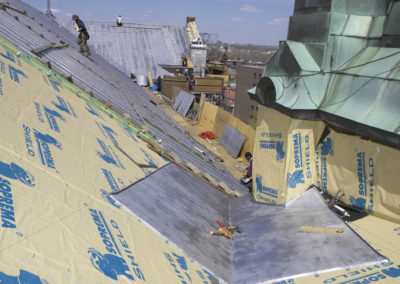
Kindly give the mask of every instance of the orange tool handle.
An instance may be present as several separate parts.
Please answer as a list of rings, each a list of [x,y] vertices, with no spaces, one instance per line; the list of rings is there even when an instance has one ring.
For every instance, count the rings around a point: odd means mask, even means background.
[[[218,220],[216,220],[216,223],[221,227],[226,227]]]

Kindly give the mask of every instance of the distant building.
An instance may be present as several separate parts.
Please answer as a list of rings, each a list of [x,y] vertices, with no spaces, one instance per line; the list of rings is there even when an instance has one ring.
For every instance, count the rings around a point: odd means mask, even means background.
[[[261,78],[263,73],[264,67],[258,66],[243,65],[241,66],[234,67],[237,73],[236,86],[236,94],[234,112],[233,111],[234,116],[246,123],[249,123],[249,120],[252,119],[255,113],[258,108],[258,102],[250,99],[248,94],[248,90],[256,86]]]
[[[224,90],[224,105],[223,105],[225,110],[231,113],[233,112],[235,104],[236,90],[237,89],[234,89],[228,88]]]

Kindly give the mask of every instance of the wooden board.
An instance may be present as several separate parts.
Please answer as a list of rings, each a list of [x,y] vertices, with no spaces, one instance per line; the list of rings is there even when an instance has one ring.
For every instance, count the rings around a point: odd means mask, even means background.
[[[302,226],[299,230],[299,232],[317,233],[330,234],[334,234],[338,235],[343,234],[344,230],[343,228],[331,228],[327,227],[309,226]]]

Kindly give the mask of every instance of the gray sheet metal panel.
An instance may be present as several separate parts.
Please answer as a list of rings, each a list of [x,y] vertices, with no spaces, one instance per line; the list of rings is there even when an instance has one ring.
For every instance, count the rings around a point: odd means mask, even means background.
[[[386,259],[376,252],[332,212],[328,208],[315,189],[311,189],[303,194],[288,207],[281,207],[258,204],[246,198],[231,200],[231,223],[240,226],[242,230],[242,234],[236,234],[233,243],[233,283],[257,283],[280,279],[291,278],[301,275],[320,273],[327,270],[344,269],[352,267],[382,262]],[[338,235],[298,232],[299,228],[305,225],[328,227],[339,227],[345,230],[344,234]]]
[[[168,240],[184,251],[189,257],[203,266],[216,277],[230,283],[232,274],[231,265],[231,240],[221,236],[210,236],[210,231],[218,229],[215,219],[228,223],[228,202],[229,198],[201,180],[173,164],[169,164],[131,186],[126,190],[113,196],[117,200],[125,206],[135,215],[154,228]]]
[[[45,38],[48,41],[52,43],[59,43],[59,38],[60,37],[55,34],[51,33],[49,33],[47,29],[40,25],[36,22],[32,21],[32,19],[16,11],[10,9],[6,9],[8,13],[17,17],[18,17],[18,21],[22,23],[22,24],[29,25],[33,31],[40,35],[41,34],[46,35]]]
[[[45,16],[42,12],[33,8],[29,5],[21,1],[17,0],[7,0],[6,2],[10,3],[11,6],[21,10],[26,10],[29,17],[27,18],[33,17],[34,19],[38,19],[41,24],[43,24],[46,29],[50,29],[57,37],[57,35],[65,41],[77,47],[76,37],[74,36],[64,28],[60,28],[60,26],[55,22],[53,18]],[[35,29],[35,24],[33,24],[31,29]],[[1,1],[4,2],[6,1]]]
[[[186,116],[190,108],[193,103],[195,97],[192,94],[188,93],[185,92],[184,95],[182,103],[179,106],[177,110],[184,118]]]
[[[153,77],[169,74],[158,65],[160,64],[179,64],[181,56],[189,47],[189,39],[184,27],[177,27],[158,25],[148,25],[130,24],[126,23],[121,27],[115,27],[115,23],[111,22],[98,22],[84,21],[91,36],[90,43],[96,51],[118,67],[122,71],[126,74],[147,75],[147,72],[151,72]],[[72,32],[74,32],[72,22],[67,20],[58,20],[59,23]]]
[[[36,48],[49,44],[49,42],[38,35],[29,30],[22,24],[17,21],[9,15],[3,11],[0,11],[0,30],[5,38],[10,38],[10,40],[14,40],[20,44],[20,45],[24,46],[26,50],[30,52],[30,50]]]
[[[180,92],[178,96],[173,105],[173,109],[176,110],[178,110],[179,107],[182,102],[185,95],[184,91],[180,91]]]
[[[227,123],[225,127],[219,142],[232,156],[235,160],[238,156],[241,150],[246,139],[246,136],[243,135],[234,128]]]

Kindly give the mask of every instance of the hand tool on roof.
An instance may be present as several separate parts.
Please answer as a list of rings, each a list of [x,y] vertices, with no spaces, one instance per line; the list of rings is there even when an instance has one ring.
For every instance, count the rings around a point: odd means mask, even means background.
[[[223,235],[228,238],[231,239],[233,239],[233,232],[236,232],[241,233],[240,227],[232,225],[225,226],[218,220],[216,220],[216,223],[220,226],[218,230],[219,231],[213,231],[209,233],[212,235]]]
[[[337,213],[345,217],[350,217],[350,214],[344,209],[340,206],[338,204],[344,196],[345,194],[341,192],[340,188],[336,193],[335,196],[328,201],[328,206],[330,209],[334,209]]]

